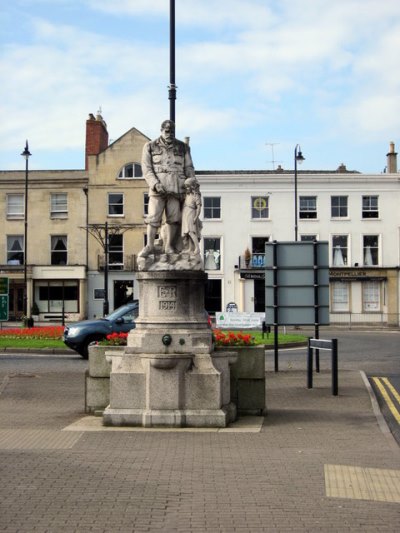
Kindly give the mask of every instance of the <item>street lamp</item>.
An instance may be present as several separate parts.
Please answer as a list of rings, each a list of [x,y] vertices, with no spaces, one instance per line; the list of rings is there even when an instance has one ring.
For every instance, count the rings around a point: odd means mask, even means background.
[[[24,151],[20,155],[25,158],[25,192],[24,227],[24,291],[23,310],[25,319],[28,315],[28,309],[27,302],[28,298],[27,289],[27,244],[28,222],[28,176],[29,172],[28,161],[30,156],[33,155],[29,152],[28,141],[27,139]]]
[[[297,163],[301,164],[305,159],[302,154],[300,146],[297,144],[294,151],[294,178],[295,180],[294,184],[295,188],[294,194],[295,192],[295,241],[299,240],[298,239],[298,209],[297,202],[298,204],[297,185]]]

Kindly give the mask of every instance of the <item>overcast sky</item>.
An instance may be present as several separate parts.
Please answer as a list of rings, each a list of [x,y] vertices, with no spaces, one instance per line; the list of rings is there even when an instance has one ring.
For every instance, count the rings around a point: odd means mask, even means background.
[[[176,106],[177,138],[190,136],[194,166],[200,170],[274,169],[279,165],[292,170],[294,149],[299,143],[306,159],[302,168],[335,170],[342,162],[350,169],[368,173],[382,173],[391,140],[400,150],[400,0],[176,0],[176,83],[178,87]],[[0,12],[0,169],[25,169],[21,155],[27,137],[31,153],[30,169],[84,168],[85,120],[101,107],[111,140],[116,140],[133,126],[152,138],[158,136],[161,121],[169,116],[169,0],[3,0]]]

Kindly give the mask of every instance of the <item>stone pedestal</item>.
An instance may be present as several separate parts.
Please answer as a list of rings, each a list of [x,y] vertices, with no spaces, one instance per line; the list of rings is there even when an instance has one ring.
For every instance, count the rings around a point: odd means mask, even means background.
[[[110,392],[110,403],[103,415],[103,424],[116,426],[129,425],[151,427],[225,427],[236,418],[236,408],[230,401],[230,376],[229,365],[237,358],[235,353],[218,353],[212,351],[212,335],[204,309],[204,285],[208,277],[201,271],[158,271],[137,273],[140,296],[140,309],[135,329],[128,335],[128,345],[123,354],[111,355]]]

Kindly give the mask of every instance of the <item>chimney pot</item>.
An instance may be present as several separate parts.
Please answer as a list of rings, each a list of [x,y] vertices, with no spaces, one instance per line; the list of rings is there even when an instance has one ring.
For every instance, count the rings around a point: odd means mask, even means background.
[[[387,154],[387,172],[390,173],[397,173],[397,152],[395,152],[395,146],[394,142],[390,142],[389,147],[389,151]]]

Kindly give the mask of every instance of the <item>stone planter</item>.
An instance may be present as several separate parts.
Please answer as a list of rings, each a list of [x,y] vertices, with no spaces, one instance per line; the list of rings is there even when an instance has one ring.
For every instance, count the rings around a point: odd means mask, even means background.
[[[98,414],[102,413],[109,403],[110,399],[110,372],[111,366],[106,358],[106,354],[111,353],[123,353],[125,346],[104,346],[94,345],[89,347],[89,366],[85,376],[85,413]]]
[[[232,346],[228,347],[217,347],[215,351],[225,351],[236,352],[238,355],[237,361],[230,366],[230,378],[231,402],[236,404],[239,415],[266,415],[267,411],[266,407],[265,372],[265,351],[264,346]]]

